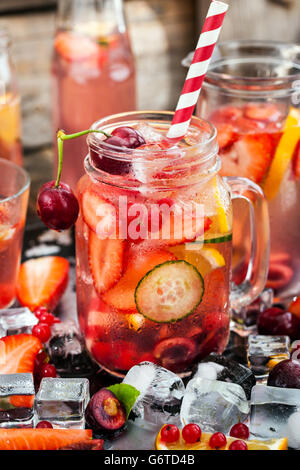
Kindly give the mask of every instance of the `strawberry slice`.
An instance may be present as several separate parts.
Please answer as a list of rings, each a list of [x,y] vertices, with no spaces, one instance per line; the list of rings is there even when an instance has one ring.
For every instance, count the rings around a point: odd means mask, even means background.
[[[21,334],[19,335],[13,335],[4,337],[0,339],[0,374],[29,373],[33,373],[35,359],[37,354],[42,348],[42,343],[38,338],[32,335]]]
[[[230,124],[229,124],[224,123],[217,126],[217,138],[220,150],[232,144],[236,139],[236,134],[234,130],[234,127]]]
[[[120,310],[129,311],[136,310],[135,298],[134,297],[136,287],[139,281],[144,277],[147,272],[151,271],[154,267],[167,261],[170,261],[176,259],[173,254],[161,249],[160,251],[142,253],[136,252],[129,260],[127,268],[123,276],[115,286],[103,295],[103,300],[113,307]]]
[[[72,33],[66,32],[59,32],[55,39],[54,44],[55,48],[61,57],[70,62],[83,60],[87,59],[96,58],[99,53],[99,48],[95,42],[91,39],[85,36],[81,35],[76,35]]]
[[[212,223],[211,219],[207,217],[195,217],[193,213],[189,215],[186,213],[178,214],[171,212],[168,218],[162,215],[162,226],[160,230],[158,239],[169,246],[173,246],[181,244],[185,242],[191,242],[205,233],[210,227]]]
[[[101,240],[92,230],[89,235],[88,254],[89,252],[89,264],[96,291],[100,294],[106,291],[114,286],[121,276],[123,265],[124,241],[116,239]]]
[[[115,207],[111,204],[104,200],[101,196],[91,189],[88,189],[82,193],[82,205],[83,219],[90,229],[97,233],[100,238],[104,239],[109,237],[112,238],[117,238],[117,215]]]
[[[280,138],[280,133],[272,134],[261,133],[259,134],[251,134],[242,136],[228,151],[222,154],[222,174],[225,175],[247,177],[257,183],[261,182],[269,168],[273,158],[275,150]]]
[[[45,306],[51,311],[55,309],[68,284],[69,263],[66,259],[61,257],[48,256],[32,259],[23,263],[20,268],[17,286],[17,298],[21,304],[28,307],[32,310],[39,306]]]
[[[268,121],[279,121],[280,119],[281,113],[278,108],[278,107],[273,104],[264,103],[266,104],[259,103],[255,104],[256,103],[249,103],[245,108],[244,113],[246,117],[253,120]]]
[[[211,115],[210,119],[215,125],[219,123],[227,123],[235,121],[237,119],[242,116],[243,112],[242,108],[238,107],[230,106],[224,106],[226,107],[222,107],[217,110]]]

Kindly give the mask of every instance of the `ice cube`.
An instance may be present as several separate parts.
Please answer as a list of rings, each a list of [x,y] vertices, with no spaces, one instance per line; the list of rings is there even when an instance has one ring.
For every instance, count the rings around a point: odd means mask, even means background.
[[[252,391],[251,400],[250,432],[252,437],[262,439],[288,437],[288,446],[294,448],[300,448],[300,389],[281,388],[268,386],[260,384],[255,386]]]
[[[67,321],[54,324],[51,328],[51,338],[47,344],[47,348],[51,361],[55,366],[60,376],[64,377],[88,377],[95,371],[95,367],[88,355],[85,349],[84,341],[77,325],[74,321]]]
[[[235,383],[239,385],[243,388],[248,399],[250,399],[252,387],[256,384],[256,380],[252,371],[247,367],[238,363],[238,362],[226,358],[220,355],[213,353],[204,359],[196,366],[193,377],[198,377],[232,383]]]
[[[164,137],[164,135],[156,130],[155,129],[154,127],[147,124],[141,122],[136,126],[136,130],[142,135],[147,143],[154,143],[162,141]]]
[[[8,335],[12,335],[24,333],[31,333],[32,327],[38,323],[38,320],[34,314],[26,307],[24,308],[15,308],[0,310],[0,327],[2,330],[2,336]]]
[[[65,428],[84,428],[85,423],[84,416],[85,409],[89,400],[89,383],[88,379],[70,378],[43,378],[41,382],[39,390],[36,396],[35,405],[35,409],[38,421],[45,420],[51,422],[54,427]]]
[[[244,390],[240,385],[197,377],[189,381],[183,398],[180,415],[181,421],[183,426],[189,423],[195,423],[200,425],[203,431],[210,432],[219,432],[228,433],[233,425],[240,421],[244,421],[247,417],[249,413],[249,405]]]
[[[289,358],[290,354],[290,340],[288,336],[278,336],[256,335],[250,335],[248,339],[248,360],[249,366],[255,375],[257,380],[262,383],[266,381],[270,370],[279,362]]]
[[[15,374],[6,374],[0,375],[0,427],[33,427],[33,406],[35,390],[34,389],[33,375],[29,373],[17,373]]]
[[[150,428],[167,423],[176,424],[180,424],[180,417],[179,419],[180,408],[185,388],[183,382],[180,377],[164,368],[158,366],[150,362],[142,362],[129,370],[122,382],[133,386],[141,393],[132,410],[134,423],[141,427]]]

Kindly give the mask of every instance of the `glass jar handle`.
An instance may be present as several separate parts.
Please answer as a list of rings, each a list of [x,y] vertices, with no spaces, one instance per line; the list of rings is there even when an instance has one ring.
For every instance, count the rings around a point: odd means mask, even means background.
[[[252,303],[261,293],[264,289],[268,274],[270,246],[270,236],[269,217],[267,201],[261,188],[249,179],[240,177],[225,177],[224,179],[230,186],[232,193],[232,200],[241,198],[248,202],[250,211],[250,234],[251,242],[250,257],[247,269],[247,273],[243,282],[238,285],[232,283],[232,288],[230,296],[230,305],[237,315],[244,307]]]

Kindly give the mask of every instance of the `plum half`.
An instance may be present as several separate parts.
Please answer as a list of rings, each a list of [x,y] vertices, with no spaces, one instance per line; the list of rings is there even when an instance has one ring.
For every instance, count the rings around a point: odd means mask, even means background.
[[[126,411],[124,406],[111,391],[106,388],[102,388],[96,393],[91,398],[85,412],[86,422],[97,435],[103,437],[112,438],[118,435],[126,429]]]

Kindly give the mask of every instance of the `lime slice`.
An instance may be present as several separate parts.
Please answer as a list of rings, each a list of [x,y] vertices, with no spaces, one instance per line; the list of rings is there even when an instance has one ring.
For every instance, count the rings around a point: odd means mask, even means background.
[[[227,242],[232,240],[232,233],[230,233],[230,234],[222,236],[217,236],[212,238],[204,239],[203,242],[205,244],[214,244]]]

